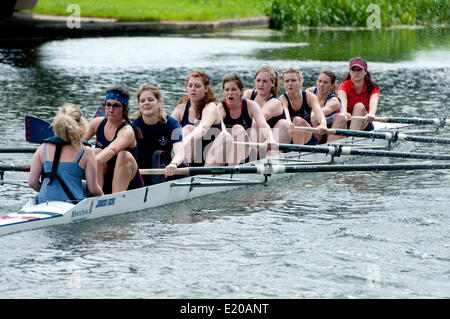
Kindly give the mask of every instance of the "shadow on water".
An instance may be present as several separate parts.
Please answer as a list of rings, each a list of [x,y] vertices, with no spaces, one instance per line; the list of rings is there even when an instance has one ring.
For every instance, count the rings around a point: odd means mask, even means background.
[[[0,64],[4,64],[20,68],[40,68],[39,59],[39,47],[46,41],[2,41],[0,44]]]

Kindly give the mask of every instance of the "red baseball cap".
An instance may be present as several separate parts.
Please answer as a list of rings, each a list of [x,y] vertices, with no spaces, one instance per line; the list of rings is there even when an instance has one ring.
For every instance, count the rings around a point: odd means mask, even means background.
[[[365,61],[359,58],[354,58],[356,59],[352,59],[350,62],[349,68],[351,69],[354,66],[360,67],[362,69],[367,69],[367,65]]]

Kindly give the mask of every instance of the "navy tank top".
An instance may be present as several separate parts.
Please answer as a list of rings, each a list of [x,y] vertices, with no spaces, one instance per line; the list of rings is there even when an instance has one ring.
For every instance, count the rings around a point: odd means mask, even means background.
[[[117,137],[118,133],[121,129],[127,125],[130,125],[130,123],[126,122],[121,123],[119,127],[118,127],[112,140],[109,140],[105,137],[104,132],[104,128],[106,124],[107,120],[106,116],[100,124],[96,133],[96,147],[103,149],[109,146]],[[124,149],[130,152],[136,160],[137,158],[137,147],[133,147],[129,148]]]
[[[272,128],[277,124],[280,119],[286,119],[286,115],[283,107],[282,113],[267,120],[266,121],[271,128]],[[257,95],[257,92],[255,88],[252,92],[250,99],[254,101]],[[271,95],[273,96],[269,96],[266,100],[266,102],[270,100],[270,99],[277,98],[275,95]]]
[[[311,126],[311,114],[312,110],[307,101],[306,95],[306,91],[302,91],[302,104],[300,108],[301,109],[295,110],[293,108],[292,101],[286,92],[283,94],[287,100],[288,102],[288,108],[290,115],[292,121],[294,119],[293,118],[297,116],[302,118],[305,119]]]
[[[184,112],[181,123],[180,122],[181,127],[183,127],[187,125],[191,125],[196,126],[200,123],[200,120],[196,120],[196,122],[194,123],[190,122],[189,119],[189,110],[191,106],[191,102],[189,99],[186,103]],[[222,126],[220,121],[218,124],[214,124],[210,127],[213,128],[217,128],[220,130],[222,130]]]
[[[225,100],[222,102],[226,115],[224,119],[224,123],[227,128],[232,128],[233,126],[238,124],[244,127],[245,131],[246,130],[252,126],[252,119],[249,114],[247,106],[247,100],[242,98],[241,103],[241,113],[239,117],[237,118],[232,118],[230,112],[228,105],[227,105]]]

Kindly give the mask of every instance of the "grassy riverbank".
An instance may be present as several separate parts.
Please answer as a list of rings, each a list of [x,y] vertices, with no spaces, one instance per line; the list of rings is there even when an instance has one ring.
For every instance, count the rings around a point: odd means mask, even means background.
[[[375,1],[371,0],[329,0],[325,1],[307,0],[273,0],[269,10],[272,23],[274,28],[281,29],[297,26],[336,26],[373,27],[378,24],[381,27],[397,25],[412,25],[445,24],[449,24],[450,8],[448,0],[379,0]]]
[[[270,6],[271,0],[164,0],[118,0],[114,1],[106,0],[98,0],[94,1],[88,0],[39,0],[33,12],[37,14],[56,15],[62,15],[67,16],[73,13],[73,11],[67,12],[68,5],[75,4],[79,6],[81,16],[88,17],[116,18],[120,21],[161,21],[165,20],[174,21],[201,21],[256,17],[266,15],[266,9]]]
[[[364,27],[376,26],[445,24],[449,24],[450,6],[448,0],[379,0],[375,2],[371,0],[271,0],[129,0],[118,0],[114,1],[106,0],[39,0],[34,11],[36,14],[61,15],[67,16],[75,12],[67,10],[71,4],[79,5],[81,17],[92,17],[116,18],[120,21],[214,21],[218,20],[264,16],[270,16],[274,29],[284,29],[297,26],[341,26]]]

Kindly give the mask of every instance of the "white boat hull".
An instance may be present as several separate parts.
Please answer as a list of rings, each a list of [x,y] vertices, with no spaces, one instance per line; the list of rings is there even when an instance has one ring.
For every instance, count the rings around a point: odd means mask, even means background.
[[[136,212],[172,203],[191,199],[215,193],[231,190],[245,185],[262,184],[267,180],[267,176],[256,174],[229,174],[227,175],[211,175],[187,177],[137,189],[98,197],[87,198],[76,205],[59,201],[52,201],[35,205],[35,198],[30,199],[27,203],[19,212],[10,214],[0,217],[0,235],[21,231],[61,224],[65,224],[131,212]],[[331,157],[325,154],[289,152],[268,160],[274,164],[286,164],[297,165],[301,162],[310,161],[329,162]],[[352,139],[339,140],[340,143],[344,142],[351,143],[379,144],[386,145],[386,141],[365,139]],[[345,157],[339,157],[334,160],[340,162],[350,159]],[[281,177],[287,174],[274,174],[269,179]],[[266,163],[267,159],[257,162],[261,164]]]

